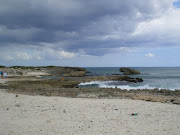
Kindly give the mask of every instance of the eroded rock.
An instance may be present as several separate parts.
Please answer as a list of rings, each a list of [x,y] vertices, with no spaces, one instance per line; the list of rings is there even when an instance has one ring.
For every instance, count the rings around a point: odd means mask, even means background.
[[[123,72],[125,76],[126,75],[134,75],[139,74],[141,73],[137,70],[129,68],[120,68],[120,72]]]

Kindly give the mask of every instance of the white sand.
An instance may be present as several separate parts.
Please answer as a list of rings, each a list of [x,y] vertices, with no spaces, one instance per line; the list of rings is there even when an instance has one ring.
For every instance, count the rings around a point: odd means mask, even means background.
[[[48,73],[42,72],[29,72],[28,71],[27,76],[31,76],[44,75],[50,75]],[[26,75],[25,74],[25,76],[26,76]]]
[[[36,96],[20,95],[17,97],[13,94],[0,90],[0,135],[180,135],[180,106],[176,105],[159,103],[148,102],[135,100],[119,99],[88,99],[53,97]],[[138,116],[132,116],[131,113],[138,113]]]

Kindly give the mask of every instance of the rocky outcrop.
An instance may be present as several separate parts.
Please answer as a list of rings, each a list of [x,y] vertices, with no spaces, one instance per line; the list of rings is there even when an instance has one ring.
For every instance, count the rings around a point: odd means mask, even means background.
[[[65,77],[82,77],[86,76],[86,72],[82,71],[72,71],[74,72],[70,72],[63,75]]]
[[[118,81],[124,81],[136,83],[139,82],[143,82],[143,79],[141,78],[133,78],[126,76],[100,76],[96,77],[89,77],[83,80],[87,82],[92,81],[113,81],[111,80]]]
[[[0,68],[0,71],[5,72],[9,75],[13,76],[14,74],[14,76],[17,75],[21,75],[25,74],[26,71],[18,69],[14,69],[5,67],[6,68]]]
[[[176,104],[180,105],[180,90],[170,91],[172,90],[160,90],[156,89],[150,90],[145,89],[143,90],[124,90],[116,88],[78,88],[77,86],[80,82],[74,78],[65,78],[65,80],[54,80],[56,79],[48,80],[33,80],[9,81],[5,83],[7,84],[0,84],[0,88],[2,89],[6,89],[7,92],[12,92],[16,94],[40,95],[49,96],[56,96],[71,97],[76,98],[74,97],[81,98],[125,98],[137,100],[143,100],[153,102],[169,103]]]
[[[9,76],[36,76],[36,74],[39,75],[49,75],[58,76],[75,77],[81,77],[86,76],[86,70],[84,68],[72,67],[64,67],[54,66],[38,67],[33,67],[17,66],[13,66],[11,67],[4,67],[0,68],[0,71],[6,72],[8,75]]]
[[[86,76],[86,70],[84,68],[74,67],[54,67],[50,68],[46,68],[43,70],[46,70],[44,71],[50,74],[51,75],[59,76],[70,77],[81,77]]]
[[[141,73],[137,70],[129,68],[120,68],[120,72],[123,72],[125,76],[126,75],[134,75],[139,74]]]
[[[143,82],[143,79],[141,78],[133,78],[125,76],[121,78],[123,79],[122,80],[124,81],[137,83],[138,82]]]

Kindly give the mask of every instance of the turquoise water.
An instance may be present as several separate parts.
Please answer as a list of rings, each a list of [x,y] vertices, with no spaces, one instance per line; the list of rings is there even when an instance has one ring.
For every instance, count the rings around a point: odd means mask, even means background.
[[[115,81],[100,82],[96,82],[84,83],[80,84],[83,88],[83,86],[86,87],[86,86],[91,87],[91,86],[96,87],[116,87],[124,89],[152,89],[156,88],[161,89],[169,89],[171,90],[180,89],[180,67],[133,67],[133,69],[136,69],[140,71],[142,73],[139,75],[132,75],[129,77],[139,77],[143,79],[145,81],[141,83],[131,83]],[[96,68],[92,67],[94,68],[86,68],[87,70],[91,72],[92,73],[88,73],[88,75],[98,76],[105,75],[119,74],[122,75],[121,71],[120,73],[118,67],[100,67]]]

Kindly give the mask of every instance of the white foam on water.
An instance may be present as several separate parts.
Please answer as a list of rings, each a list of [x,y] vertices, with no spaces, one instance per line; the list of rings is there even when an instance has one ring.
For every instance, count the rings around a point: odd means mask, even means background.
[[[82,86],[89,85],[96,84],[100,85],[98,84],[104,83],[100,81],[90,81],[92,82],[87,82],[81,83],[78,85]]]
[[[97,87],[104,88],[117,88],[129,90],[142,89],[154,89],[158,87],[154,87],[147,85],[137,86],[123,85],[113,85],[108,83],[112,83],[115,81],[90,81],[92,82],[88,82],[80,83],[79,86],[93,85],[94,85],[94,84],[99,86]],[[163,88],[157,88],[160,89],[165,89]],[[169,89],[172,90],[176,90],[174,89]]]
[[[117,88],[129,90],[131,90],[135,89],[133,90],[138,89],[154,89],[154,87],[150,87],[149,85],[140,86],[134,87],[136,86],[132,87],[134,86],[124,85],[115,86],[113,85],[102,85],[98,87],[105,88]]]

